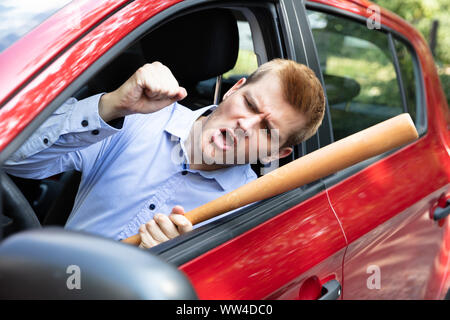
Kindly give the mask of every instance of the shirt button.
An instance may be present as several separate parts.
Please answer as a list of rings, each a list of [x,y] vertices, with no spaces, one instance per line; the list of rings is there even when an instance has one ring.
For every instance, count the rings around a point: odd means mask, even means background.
[[[88,121],[87,120],[83,120],[81,123],[81,124],[83,127],[87,127],[88,125]]]
[[[91,132],[93,135],[98,135],[99,134],[99,130],[96,129]]]
[[[187,175],[188,173],[189,172],[185,170],[181,172],[183,176],[184,175]]]
[[[150,210],[154,210],[156,206],[154,205],[156,204],[150,204],[149,208]]]

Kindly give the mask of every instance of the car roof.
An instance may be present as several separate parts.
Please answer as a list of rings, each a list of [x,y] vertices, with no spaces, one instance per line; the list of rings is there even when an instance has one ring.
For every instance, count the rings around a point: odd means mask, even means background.
[[[2,72],[0,75],[0,105],[3,105],[14,92],[25,84],[30,78],[54,59],[69,45],[109,14],[121,7],[127,0],[108,0],[106,1],[83,1],[85,2],[72,1],[15,42],[2,52],[0,54],[0,69]]]

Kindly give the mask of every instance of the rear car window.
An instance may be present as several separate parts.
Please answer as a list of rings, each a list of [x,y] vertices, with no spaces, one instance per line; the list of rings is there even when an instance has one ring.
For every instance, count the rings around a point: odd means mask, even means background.
[[[387,34],[376,30],[369,30],[366,26],[350,20],[319,12],[308,11],[308,16],[317,48],[326,87],[333,128],[334,139],[338,140],[403,112],[402,100]]]
[[[2,0],[0,4],[0,52],[3,51],[28,32],[37,26],[61,8],[68,4],[71,0],[49,0],[45,1],[27,0]]]

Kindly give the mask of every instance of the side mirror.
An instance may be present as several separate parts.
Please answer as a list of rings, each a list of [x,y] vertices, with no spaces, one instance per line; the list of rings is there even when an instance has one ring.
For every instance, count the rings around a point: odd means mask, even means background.
[[[184,299],[188,300],[197,299],[196,294],[187,278],[174,266],[144,250],[118,242],[90,235],[69,231],[59,228],[49,228],[19,233],[4,240],[0,245],[0,299],[144,299],[173,300]]]

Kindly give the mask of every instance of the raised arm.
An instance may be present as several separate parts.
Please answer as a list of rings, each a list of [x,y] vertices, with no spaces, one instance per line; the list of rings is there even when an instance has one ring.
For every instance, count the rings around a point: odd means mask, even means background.
[[[136,113],[153,113],[175,102],[184,98],[187,94],[185,89],[179,86],[177,81],[167,67],[158,62],[154,62],[138,69],[123,85],[113,92],[98,95],[79,101],[73,98],[65,102],[5,163],[3,167],[7,173],[26,178],[42,179],[64,171],[75,169],[79,171],[83,171],[83,162],[98,159],[98,155],[108,142],[108,138],[121,130],[110,125],[112,120],[118,119]]]
[[[157,61],[151,64],[147,64],[140,68],[120,87],[116,90],[103,96],[100,101],[99,108],[99,114],[106,122],[132,114],[139,113],[147,114],[155,112],[173,103],[186,97],[187,93],[185,89],[179,86],[178,82],[167,67]]]

